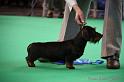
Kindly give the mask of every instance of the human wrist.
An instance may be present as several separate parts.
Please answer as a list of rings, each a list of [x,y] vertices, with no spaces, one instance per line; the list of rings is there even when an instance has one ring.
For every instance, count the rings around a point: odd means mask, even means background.
[[[74,4],[76,5],[73,5],[73,10],[74,8],[75,12],[81,11],[80,6],[79,8],[78,4]]]

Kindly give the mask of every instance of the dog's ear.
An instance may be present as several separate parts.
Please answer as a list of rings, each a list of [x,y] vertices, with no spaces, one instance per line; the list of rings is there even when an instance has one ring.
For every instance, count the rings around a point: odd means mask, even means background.
[[[90,38],[90,37],[87,30],[83,28],[82,31],[82,36],[87,38],[84,38],[88,41]]]

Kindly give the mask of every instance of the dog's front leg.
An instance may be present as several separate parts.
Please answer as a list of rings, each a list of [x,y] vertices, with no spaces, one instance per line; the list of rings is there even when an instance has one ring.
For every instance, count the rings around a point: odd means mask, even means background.
[[[73,62],[65,62],[66,66],[66,68],[73,69],[75,69],[75,67],[73,67]]]
[[[66,67],[67,68],[72,69],[76,69],[75,68],[73,65],[73,61],[66,61],[68,60],[65,61]]]

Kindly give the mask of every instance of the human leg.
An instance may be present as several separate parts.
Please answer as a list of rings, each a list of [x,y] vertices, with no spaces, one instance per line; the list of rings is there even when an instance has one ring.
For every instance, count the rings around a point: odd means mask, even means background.
[[[116,66],[118,62],[118,66],[116,67],[120,67],[119,64],[119,59],[121,49],[122,41],[122,34],[121,30],[122,14],[122,0],[106,0],[105,14],[104,21],[103,35],[102,46],[102,58],[107,59],[107,66],[110,62],[111,64],[112,65],[108,67],[113,67],[115,62],[113,62],[113,60],[118,60],[118,61],[116,61]]]

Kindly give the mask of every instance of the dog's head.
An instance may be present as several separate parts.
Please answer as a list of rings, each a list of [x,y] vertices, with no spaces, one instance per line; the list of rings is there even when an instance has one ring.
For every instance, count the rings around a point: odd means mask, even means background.
[[[90,26],[85,26],[81,29],[82,35],[82,36],[84,39],[93,43],[99,42],[99,41],[102,37],[103,35],[97,32],[96,33],[96,29]]]

